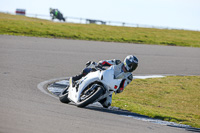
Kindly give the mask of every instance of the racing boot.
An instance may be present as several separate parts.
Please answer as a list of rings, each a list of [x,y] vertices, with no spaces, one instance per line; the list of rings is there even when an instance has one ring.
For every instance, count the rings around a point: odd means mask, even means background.
[[[72,80],[75,81],[79,80],[84,76],[83,73],[80,74],[72,77]]]
[[[111,104],[112,100],[112,94],[107,97],[99,101],[104,108],[108,108]]]

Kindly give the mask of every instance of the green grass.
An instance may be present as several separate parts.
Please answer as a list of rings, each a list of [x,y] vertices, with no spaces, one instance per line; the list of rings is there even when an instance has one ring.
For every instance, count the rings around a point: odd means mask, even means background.
[[[169,77],[149,79],[138,79],[134,80],[125,88],[124,92],[117,95],[113,95],[113,101],[112,106],[120,107],[122,109],[148,116],[154,118],[158,118],[164,120],[190,125],[194,127],[200,128],[200,76],[169,76]]]
[[[0,34],[13,35],[32,36],[41,37],[60,38],[64,38],[84,40],[106,41],[109,42],[123,42],[130,43],[149,44],[166,45],[177,46],[200,47],[200,32],[196,31],[176,30],[145,28],[121,27],[111,26],[91,24],[84,24],[62,23],[53,23],[55,22],[39,19],[31,18],[23,16],[11,15],[0,13]]]

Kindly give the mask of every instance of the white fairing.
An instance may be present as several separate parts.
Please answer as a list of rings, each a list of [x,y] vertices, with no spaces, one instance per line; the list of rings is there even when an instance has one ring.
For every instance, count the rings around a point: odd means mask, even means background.
[[[115,66],[114,65],[112,66],[102,73],[101,76],[103,76],[103,80],[101,82],[107,87],[108,91],[116,91],[120,85],[120,84],[122,80],[123,79],[114,79],[114,68]]]
[[[69,93],[68,95],[69,99],[76,103],[80,100],[80,97],[81,93],[85,88],[86,87],[90,84],[96,81],[100,81],[99,80],[100,71],[95,71],[97,72],[92,72],[90,73],[86,76],[81,79],[79,83],[78,92],[75,90],[77,90],[75,86],[73,89],[71,82],[70,84]]]
[[[114,79],[114,65],[108,68],[109,69],[102,71],[104,70],[98,70],[94,72],[91,72],[84,77],[79,81],[79,85],[77,89],[76,87],[78,86],[72,87],[72,83],[70,83],[69,91],[68,96],[69,99],[75,103],[79,102],[80,100],[80,96],[82,92],[86,87],[92,83],[97,82],[95,81],[102,83],[105,89],[106,89],[106,93],[99,99],[98,100],[102,99],[116,91],[119,87],[122,80],[123,79]]]

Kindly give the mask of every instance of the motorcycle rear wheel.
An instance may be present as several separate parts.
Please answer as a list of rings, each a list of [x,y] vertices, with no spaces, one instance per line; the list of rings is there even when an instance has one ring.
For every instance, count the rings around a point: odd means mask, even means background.
[[[68,87],[64,89],[59,96],[59,100],[63,103],[69,103],[70,101],[68,98]]]
[[[90,95],[85,99],[77,103],[76,104],[77,107],[84,107],[92,103],[102,95],[104,90],[103,89],[103,88],[99,86],[94,86],[96,87],[92,89],[95,90],[90,93],[92,94],[88,94]],[[83,93],[86,91],[81,92]]]

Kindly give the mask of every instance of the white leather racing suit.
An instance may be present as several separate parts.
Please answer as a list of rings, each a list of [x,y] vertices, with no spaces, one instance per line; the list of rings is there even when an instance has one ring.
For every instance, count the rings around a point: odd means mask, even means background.
[[[133,78],[132,73],[128,72],[124,72],[123,69],[124,63],[119,60],[114,59],[112,60],[103,60],[98,62],[98,64],[102,65],[103,67],[108,66],[108,67],[114,65],[115,65],[114,68],[114,79],[122,79],[122,81],[118,90],[117,89],[117,93],[121,93],[127,85],[131,82]],[[112,95],[110,95],[105,99],[101,100],[100,103],[105,107],[109,107],[111,105],[112,99]]]

